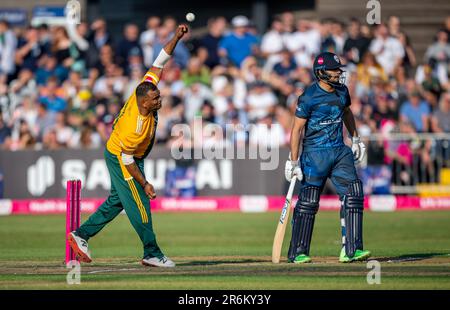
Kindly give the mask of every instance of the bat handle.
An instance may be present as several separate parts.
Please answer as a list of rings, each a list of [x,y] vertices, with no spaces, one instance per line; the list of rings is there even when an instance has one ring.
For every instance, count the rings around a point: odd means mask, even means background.
[[[293,177],[290,182],[290,184],[287,195],[286,197],[290,200],[292,198],[297,178],[298,177],[294,176]]]

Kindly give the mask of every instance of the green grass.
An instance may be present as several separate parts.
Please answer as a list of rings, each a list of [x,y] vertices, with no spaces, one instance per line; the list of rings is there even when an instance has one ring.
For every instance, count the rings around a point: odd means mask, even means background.
[[[366,279],[368,270],[365,263],[356,263],[345,265],[336,263],[340,248],[339,216],[337,212],[320,212],[317,217],[311,251],[314,264],[301,266],[284,263],[275,265],[270,262],[272,242],[279,213],[244,214],[240,213],[157,213],[153,215],[154,224],[160,246],[166,254],[179,264],[175,269],[165,270],[143,267],[138,263],[142,254],[140,241],[125,216],[120,216],[89,242],[94,262],[82,265],[81,286],[66,285],[67,269],[63,266],[65,221],[64,216],[16,216],[0,217],[0,288],[7,289],[39,288],[46,289],[116,289],[120,288],[129,289],[450,289],[450,211],[406,211],[391,213],[365,212],[365,245],[381,263],[381,285],[368,285]],[[287,230],[283,252],[286,256],[290,234]]]

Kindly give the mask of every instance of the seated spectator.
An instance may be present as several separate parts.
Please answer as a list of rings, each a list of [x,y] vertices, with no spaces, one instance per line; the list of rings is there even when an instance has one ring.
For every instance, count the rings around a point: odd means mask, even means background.
[[[443,94],[440,100],[438,110],[434,111],[431,117],[431,128],[433,132],[440,133],[450,133],[450,93],[448,92]]]
[[[45,51],[44,48],[39,41],[39,36],[38,29],[33,27],[29,27],[26,31],[24,39],[19,40],[15,57],[16,64],[21,70],[26,69],[33,71],[37,69],[38,60]]]
[[[220,58],[218,53],[219,43],[222,39],[225,32],[227,23],[224,17],[218,16],[220,17],[211,18],[208,22],[208,34],[200,38],[199,45],[200,45],[199,49],[198,54],[206,54],[206,59],[204,59],[204,64],[210,68],[210,69],[220,64]]]
[[[125,71],[128,66],[128,60],[130,52],[134,49],[138,49],[140,54],[142,55],[142,51],[139,42],[139,29],[137,25],[130,23],[125,26],[124,31],[124,36],[122,40],[118,43],[117,48],[117,53],[118,63]]]
[[[58,81],[56,77],[50,77],[47,82],[47,94],[44,95],[39,98],[39,101],[46,106],[46,109],[51,113],[62,112],[66,110],[67,108],[67,104],[66,100],[59,96],[58,96],[57,92],[58,88]]]
[[[200,111],[203,104],[205,100],[210,101],[212,100],[212,93],[209,87],[205,86],[204,84],[198,83],[194,83],[186,90],[184,95],[185,113],[185,118],[187,121],[189,123],[193,121],[195,116],[200,116]]]
[[[92,69],[93,69],[95,78],[96,78],[105,74],[105,68],[110,65],[116,63],[115,60],[115,55],[112,46],[106,44],[101,47],[99,51],[99,56],[96,62],[93,64]]]
[[[286,35],[285,40],[285,44],[287,48],[292,54],[294,58],[297,65],[301,67],[311,67],[314,55],[318,54],[320,46],[320,35],[317,29],[312,28],[307,20],[302,19],[297,22],[297,31],[290,35]]]
[[[281,52],[285,49],[284,36],[283,24],[281,20],[277,18],[275,18],[272,23],[271,29],[263,35],[261,43],[261,53],[266,60],[265,70],[271,71],[274,65],[281,61]]]
[[[56,57],[50,54],[48,54],[41,57],[38,62],[38,68],[35,75],[36,79],[36,83],[39,85],[46,85],[48,78],[52,76],[56,76],[59,81],[64,81],[66,78],[68,73],[67,69],[62,66],[63,65],[58,65]]]
[[[45,132],[42,139],[42,145],[43,149],[48,150],[58,150],[62,148],[63,146],[58,142],[57,133],[56,129],[52,128],[51,128]]]
[[[358,91],[357,96],[361,97],[362,95],[366,94],[373,83],[382,82],[387,82],[387,76],[382,66],[378,64],[373,54],[368,51],[363,57],[362,62],[357,65],[357,73]]]
[[[6,139],[11,136],[11,129],[7,126],[6,125],[3,119],[3,116],[1,112],[0,113],[0,150]]]
[[[273,121],[273,114],[262,115],[257,121],[256,124],[251,126],[249,136],[249,142],[250,146],[257,147],[278,147],[286,145],[286,138],[285,133],[281,125]]]
[[[240,67],[245,58],[251,55],[254,55],[258,53],[258,41],[256,37],[248,32],[249,22],[248,18],[244,16],[240,15],[234,17],[231,22],[233,28],[233,32],[227,35],[220,41],[219,46],[219,55],[224,58],[226,58],[233,64]]]
[[[66,114],[62,112],[58,112],[55,117],[55,123],[53,127],[52,128],[56,133],[56,137],[58,144],[62,146],[67,147],[72,138],[74,132],[72,128],[68,126],[66,118]]]
[[[382,122],[386,120],[394,120],[396,119],[396,115],[395,111],[393,111],[389,105],[389,99],[387,94],[380,94],[376,96],[376,104],[374,109],[372,113],[371,114],[371,120],[375,121],[376,125],[376,128],[380,128]]]
[[[28,97],[36,95],[36,81],[34,80],[34,76],[32,71],[28,69],[22,69],[19,73],[18,78],[12,81],[11,80],[9,91],[10,109],[14,109],[17,105],[21,103],[24,97]]]
[[[210,76],[209,69],[201,63],[200,59],[196,57],[192,57],[189,61],[186,69],[182,73],[181,78],[186,87],[190,87],[193,83],[202,83],[206,85],[210,84],[211,77]]]
[[[369,47],[370,43],[370,39],[369,39],[361,34],[361,24],[358,19],[352,18],[349,25],[348,30],[348,36],[346,40],[343,48],[343,52],[347,60],[354,64],[357,64],[361,62]]]
[[[150,68],[152,65],[154,57],[153,52],[153,45],[155,41],[158,27],[160,26],[161,21],[160,17],[156,16],[152,16],[147,19],[146,27],[148,28],[143,32],[141,33],[139,42],[140,42],[141,47],[143,54],[144,63],[147,68]]]
[[[32,133],[28,124],[24,120],[20,120],[19,128],[18,133],[17,135],[12,134],[10,141],[6,141],[5,143],[8,148],[13,151],[18,150],[34,149],[36,142],[36,140]]]
[[[38,141],[42,141],[43,136],[46,131],[50,129],[53,125],[55,120],[55,113],[50,113],[48,112],[45,104],[40,103],[38,106],[37,111],[37,116],[35,126],[33,129],[34,136],[36,137]]]
[[[17,40],[16,36],[14,32],[10,27],[6,20],[0,20],[0,36],[1,40],[0,49],[0,76],[5,75],[3,76],[9,77],[13,75],[15,71],[15,56],[17,44]]]
[[[120,66],[113,64],[109,64],[105,69],[105,74],[96,80],[92,90],[97,99],[105,99],[112,97],[113,95],[117,95],[121,94],[124,90],[126,85],[126,78],[123,74],[123,70]]]
[[[264,83],[259,81],[252,84],[247,99],[247,103],[249,120],[253,122],[266,116],[274,112],[274,108],[278,102],[276,97],[269,87]]]
[[[427,102],[423,101],[418,91],[414,91],[409,97],[409,101],[404,102],[401,107],[400,112],[400,120],[404,122],[411,122],[417,132],[427,132],[428,128],[430,113],[430,108]]]
[[[76,148],[87,149],[97,149],[102,145],[102,141],[100,135],[92,129],[92,128],[88,123],[84,123],[80,130],[75,132],[73,136],[73,138],[71,142],[72,147]]]
[[[277,75],[282,77],[287,78],[291,75],[291,73],[297,69],[297,65],[291,53],[287,49],[283,49],[280,54],[280,59],[281,61],[275,64],[273,68],[273,70]]]
[[[382,66],[386,74],[390,76],[394,74],[397,67],[401,64],[402,60],[405,55],[405,51],[400,41],[396,38],[390,36],[387,28],[385,24],[381,24],[377,26],[375,39],[371,42],[370,49],[369,47],[370,52],[374,54],[376,58],[378,63]]]
[[[153,46],[153,54],[155,59],[157,54],[158,55],[165,44],[170,40],[174,33],[170,31],[172,26],[167,26],[167,23],[158,28],[157,32],[157,36],[155,42]],[[189,51],[183,41],[179,41],[174,51],[172,56],[174,63],[182,69],[186,67],[190,57]],[[171,22],[168,24],[172,24]]]
[[[35,128],[38,115],[38,111],[36,103],[34,96],[24,96],[21,101],[14,110],[11,121],[14,124],[23,120],[28,124],[30,128]]]

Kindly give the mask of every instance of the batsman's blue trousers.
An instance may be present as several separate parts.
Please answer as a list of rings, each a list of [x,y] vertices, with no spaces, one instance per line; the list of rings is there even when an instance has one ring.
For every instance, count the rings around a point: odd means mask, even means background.
[[[322,189],[327,179],[330,178],[338,193],[341,199],[347,194],[349,184],[358,178],[354,162],[354,157],[350,147],[345,145],[333,148],[315,149],[310,150],[304,149],[300,157],[300,164],[303,174],[303,179],[301,182],[301,189],[308,186],[315,186]]]

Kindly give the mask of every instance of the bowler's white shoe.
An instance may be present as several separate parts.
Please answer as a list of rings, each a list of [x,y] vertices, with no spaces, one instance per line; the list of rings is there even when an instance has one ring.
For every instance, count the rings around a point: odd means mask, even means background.
[[[92,261],[88,247],[88,242],[82,238],[78,236],[73,232],[72,232],[67,235],[67,238],[70,246],[80,260],[80,261],[84,262],[89,263]]]
[[[146,266],[157,267],[161,267],[170,268],[175,267],[175,263],[169,258],[165,256],[164,256],[160,258],[154,257],[149,258],[145,258],[142,260],[142,264]]]

